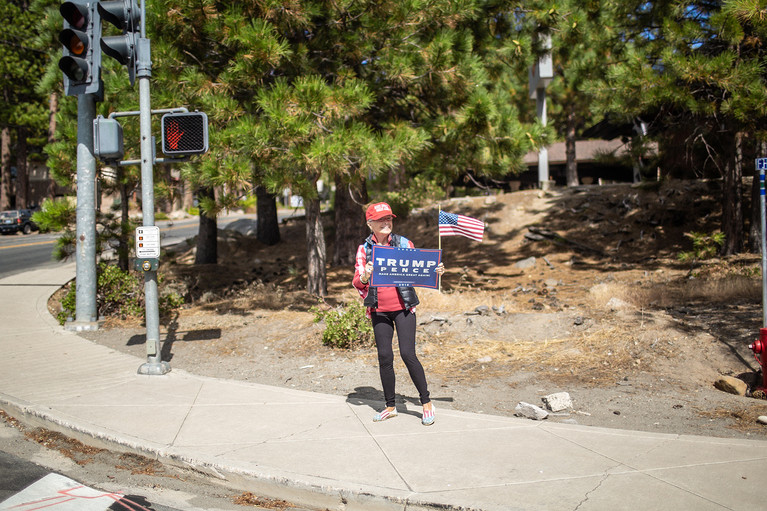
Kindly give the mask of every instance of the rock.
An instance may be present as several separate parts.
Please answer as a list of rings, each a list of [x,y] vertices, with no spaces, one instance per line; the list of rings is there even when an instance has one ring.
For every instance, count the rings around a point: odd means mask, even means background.
[[[570,408],[572,408],[572,402],[569,393],[565,392],[559,392],[561,393],[556,393],[545,396],[542,399],[543,402],[550,411],[556,412]]]
[[[574,325],[579,326],[583,324],[583,317],[579,316],[577,316],[574,320]]]
[[[488,363],[492,362],[493,358],[489,356],[485,356],[478,359],[477,360],[478,363]]]
[[[714,384],[715,388],[728,393],[741,396],[745,396],[748,387],[746,383],[737,378],[729,376],[721,376]]]
[[[475,312],[483,316],[489,315],[491,310],[488,306],[484,305],[475,308]]]
[[[548,279],[544,281],[544,286],[550,288],[554,288],[558,286],[559,282],[558,280],[554,279]]]
[[[501,307],[495,306],[493,306],[492,309],[497,315],[502,315],[506,313],[505,308],[505,306],[499,306]]]
[[[547,411],[535,405],[524,402],[520,402],[515,408],[515,414],[519,416],[523,416],[535,420],[541,420],[546,419],[549,415]]]
[[[767,416],[760,416],[757,418],[757,422],[761,424],[766,424],[767,426]]]
[[[257,221],[253,219],[246,218],[242,218],[234,221],[225,226],[224,229],[229,230],[235,231],[247,236],[255,236],[257,231]]]
[[[534,267],[536,263],[536,258],[534,257],[531,257],[524,259],[513,264],[514,268],[519,269],[526,269]]]

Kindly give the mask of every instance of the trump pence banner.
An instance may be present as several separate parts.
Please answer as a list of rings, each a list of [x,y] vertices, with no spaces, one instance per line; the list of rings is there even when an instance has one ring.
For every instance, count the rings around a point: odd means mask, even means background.
[[[441,260],[441,250],[431,249],[420,249],[402,248],[378,245],[374,245],[372,249],[373,271],[370,281],[370,286],[385,287],[401,287],[408,286],[434,288],[438,288],[438,276],[435,270]]]

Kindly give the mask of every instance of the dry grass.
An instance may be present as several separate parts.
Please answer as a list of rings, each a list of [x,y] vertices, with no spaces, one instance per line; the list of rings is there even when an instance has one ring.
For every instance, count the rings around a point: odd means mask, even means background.
[[[761,433],[765,426],[756,422],[759,416],[767,414],[767,404],[754,404],[746,408],[730,409],[717,408],[713,410],[696,410],[701,417],[712,419],[729,419],[733,421],[729,427],[741,431],[752,431]]]
[[[570,338],[539,341],[511,342],[486,339],[467,342],[457,341],[445,341],[424,344],[422,349],[429,363],[429,371],[443,375],[478,370],[486,377],[504,373],[533,368],[540,373],[576,380],[586,384],[600,384],[607,380],[613,380],[628,369],[635,368],[641,364],[640,359],[635,356],[636,345],[627,328],[611,327],[591,332],[582,333]]]
[[[260,509],[268,509],[280,511],[284,511],[296,507],[296,505],[286,501],[278,499],[274,499],[258,496],[250,492],[245,492],[233,499],[234,503],[238,505],[257,507]]]
[[[610,299],[615,298],[639,308],[664,308],[699,302],[711,304],[718,304],[745,301],[759,302],[761,295],[761,282],[757,277],[732,274],[711,278],[680,278],[638,285],[634,283],[616,282],[597,284],[589,290],[595,308],[604,308]]]

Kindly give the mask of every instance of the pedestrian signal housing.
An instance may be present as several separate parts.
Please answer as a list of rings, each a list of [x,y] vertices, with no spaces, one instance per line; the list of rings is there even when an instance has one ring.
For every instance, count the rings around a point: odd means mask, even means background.
[[[162,138],[162,152],[167,155],[182,155],[201,154],[208,151],[208,123],[207,114],[200,112],[170,113],[163,115],[161,122]]]

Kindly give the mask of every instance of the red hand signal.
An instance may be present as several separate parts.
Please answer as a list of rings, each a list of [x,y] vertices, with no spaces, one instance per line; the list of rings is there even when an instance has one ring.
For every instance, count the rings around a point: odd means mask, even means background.
[[[179,129],[178,121],[171,121],[168,126],[166,133],[166,138],[168,142],[170,150],[177,150],[179,141],[183,136],[184,132]]]

